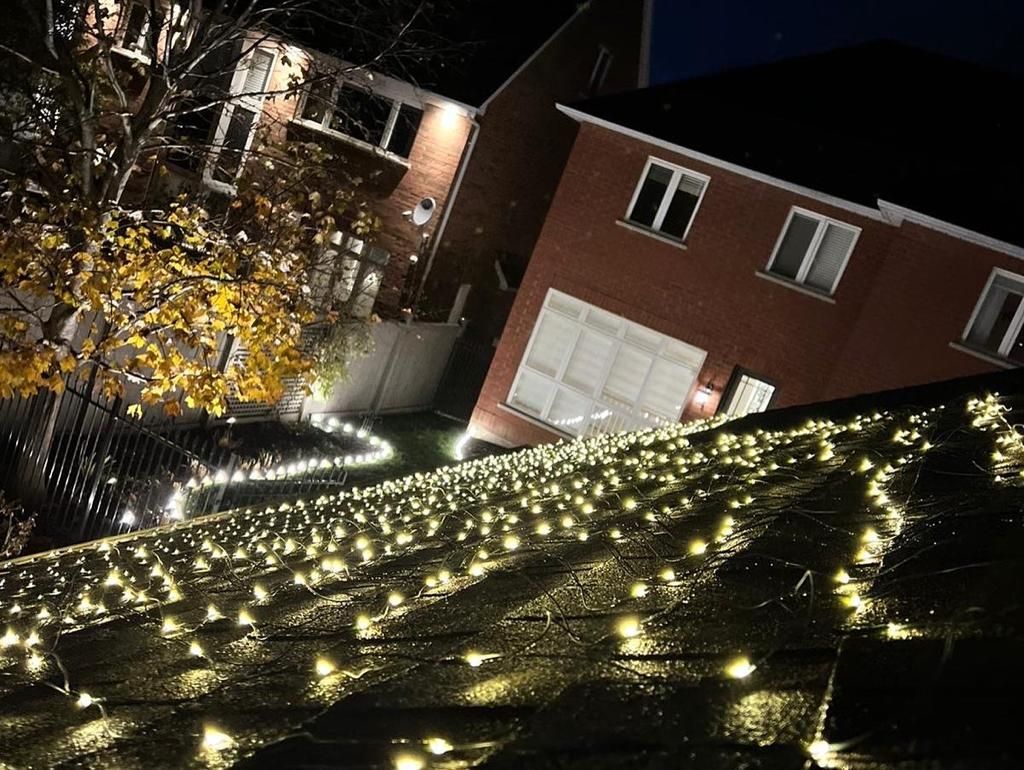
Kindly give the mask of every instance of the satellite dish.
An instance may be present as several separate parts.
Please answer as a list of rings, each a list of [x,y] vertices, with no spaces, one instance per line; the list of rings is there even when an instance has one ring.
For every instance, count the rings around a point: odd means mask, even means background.
[[[432,197],[428,197],[421,200],[412,212],[411,218],[413,223],[417,226],[422,226],[428,223],[434,214],[436,206],[436,202]]]

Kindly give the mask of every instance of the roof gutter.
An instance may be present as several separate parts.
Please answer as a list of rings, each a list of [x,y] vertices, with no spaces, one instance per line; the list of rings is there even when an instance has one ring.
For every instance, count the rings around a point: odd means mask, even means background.
[[[873,208],[837,197],[750,169],[612,122],[557,103],[556,108],[574,120],[587,123],[675,152],[687,155],[697,160],[738,174],[818,201],[827,205],[846,210],[864,217],[898,227],[905,220],[965,241],[1017,258],[1024,259],[1024,248],[900,206],[880,199],[876,203],[877,208]]]
[[[938,219],[884,200],[879,198],[878,205],[883,216],[892,224],[899,226],[905,221],[996,251],[1024,260],[1024,247],[1000,240],[946,221]]]
[[[588,114],[558,103],[556,108],[574,120],[592,124],[635,139],[675,152],[684,154],[706,163],[819,201],[828,205],[847,210],[862,216],[879,221],[885,221],[883,215],[877,209],[843,199],[729,162],[698,151]]]

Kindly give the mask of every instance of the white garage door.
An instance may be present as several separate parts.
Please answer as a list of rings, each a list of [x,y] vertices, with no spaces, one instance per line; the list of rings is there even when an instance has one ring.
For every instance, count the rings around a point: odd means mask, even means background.
[[[573,436],[636,429],[678,420],[707,352],[622,318],[556,290],[550,288],[507,400],[511,406]]]

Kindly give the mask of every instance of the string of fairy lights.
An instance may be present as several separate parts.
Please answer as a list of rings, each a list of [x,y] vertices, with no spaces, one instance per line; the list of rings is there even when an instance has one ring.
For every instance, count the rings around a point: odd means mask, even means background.
[[[344,631],[357,639],[397,616],[514,566],[522,555],[571,544],[642,544],[700,510],[721,507],[721,515],[646,574],[637,575],[613,605],[614,617],[601,640],[620,646],[634,644],[674,610],[673,590],[683,590],[683,573],[701,565],[715,565],[742,546],[746,533],[764,517],[764,493],[775,481],[844,473],[864,485],[864,505],[877,515],[878,524],[849,534],[849,557],[830,574],[834,600],[851,628],[872,611],[871,585],[888,547],[901,535],[908,513],[893,490],[934,446],[934,426],[943,406],[906,414],[875,412],[840,421],[810,419],[794,429],[730,432],[721,418],[542,446],[512,454],[489,457],[337,494],[215,516],[22,560],[0,570],[0,671],[48,688],[97,719],[110,718],[103,691],[85,691],[61,657],[61,636],[118,618],[149,632],[153,639],[206,667],[228,666],[227,652],[212,649],[209,633],[234,626],[240,636],[258,645],[273,631],[276,612],[299,597],[326,605],[334,601],[332,587],[410,556],[429,553],[417,578],[374,582]],[[1024,448],[997,395],[967,402],[972,428],[993,434],[992,474],[999,480],[1018,476]],[[243,755],[251,738],[228,731],[212,713],[195,748],[201,755],[223,759]],[[401,746],[392,759],[396,770],[420,770],[459,748],[448,736],[431,736],[418,746]],[[311,683],[360,678],[365,672],[348,669],[325,649],[305,662]],[[724,679],[745,680],[772,661],[747,652],[725,660],[718,674]],[[455,652],[453,659],[475,670],[518,655],[516,650],[475,647]],[[842,748],[824,740],[825,711],[806,752],[821,767],[833,766]],[[894,618],[884,625],[884,634],[893,639],[912,637],[917,631]]]
[[[311,425],[329,435],[337,432],[365,443],[366,448],[362,451],[343,454],[319,452],[307,457],[286,462],[256,464],[249,468],[232,470],[203,468],[172,492],[163,509],[160,523],[171,523],[184,520],[194,513],[194,501],[203,499],[199,494],[213,487],[224,487],[241,484],[256,485],[267,482],[281,482],[312,478],[334,473],[337,469],[352,469],[386,461],[394,455],[394,448],[389,442],[349,422],[343,422],[334,416],[312,415]],[[134,528],[142,521],[134,509],[128,508],[120,515],[119,524],[126,528]]]

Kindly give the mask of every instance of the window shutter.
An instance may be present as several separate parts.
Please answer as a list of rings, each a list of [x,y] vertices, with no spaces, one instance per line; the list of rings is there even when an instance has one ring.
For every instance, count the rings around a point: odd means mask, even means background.
[[[536,415],[540,415],[544,408],[549,394],[553,386],[545,379],[527,370],[522,370],[518,382],[510,400],[517,407]]]
[[[704,181],[700,179],[689,176],[684,173],[681,176],[680,181],[678,186],[678,190],[691,196],[699,197],[704,186]]]
[[[810,268],[805,279],[805,284],[830,294],[837,277],[853,244],[855,236],[855,231],[829,222],[822,238]]]
[[[654,363],[647,380],[643,397],[640,403],[643,410],[642,416],[652,415],[669,420],[675,419],[682,409],[683,403],[691,388],[697,372],[691,368],[679,365],[663,359],[658,359]]]
[[[610,405],[630,407],[636,402],[652,362],[652,356],[626,345],[622,345],[613,364],[603,390],[602,396]]]
[[[533,341],[527,363],[530,368],[549,377],[555,377],[569,348],[573,343],[577,332],[573,323],[559,316],[549,313],[544,313]]]
[[[612,349],[613,341],[604,335],[584,329],[581,334],[574,349],[562,379],[566,383],[588,394],[593,395]]]
[[[248,63],[248,68],[242,92],[246,94],[257,94],[266,90],[269,80],[274,58],[273,52],[259,48],[253,52]]]

